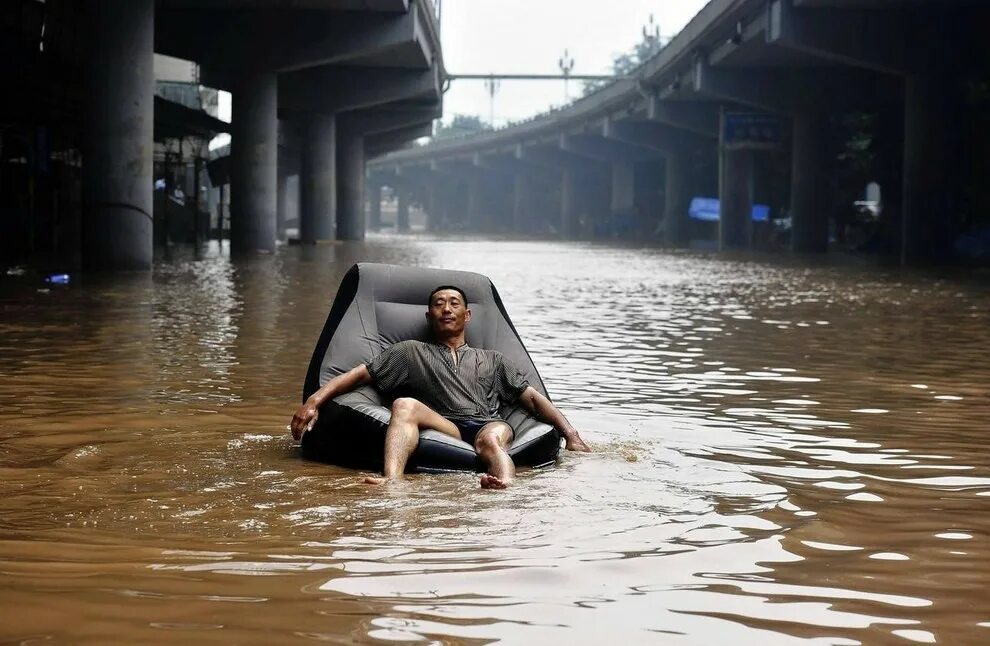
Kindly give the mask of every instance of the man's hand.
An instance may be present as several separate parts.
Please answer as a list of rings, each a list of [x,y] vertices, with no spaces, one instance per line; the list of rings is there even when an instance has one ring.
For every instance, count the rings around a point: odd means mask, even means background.
[[[583,440],[578,433],[559,410],[544,396],[529,385],[521,394],[519,400],[524,407],[538,419],[549,423],[555,427],[565,439],[565,449],[570,451],[591,452],[592,450]]]
[[[362,363],[349,371],[333,378],[309,397],[293,416],[290,426],[293,438],[298,441],[303,435],[314,427],[318,417],[318,409],[325,402],[333,397],[347,393],[364,384],[371,383],[372,379],[366,365]]]
[[[318,417],[318,407],[313,403],[306,401],[296,412],[293,416],[290,426],[293,438],[298,441],[302,438],[303,434],[312,429],[316,422]]]

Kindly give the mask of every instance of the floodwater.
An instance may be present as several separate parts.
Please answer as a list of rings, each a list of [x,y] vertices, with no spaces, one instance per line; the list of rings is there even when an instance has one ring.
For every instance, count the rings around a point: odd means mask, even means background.
[[[188,255],[157,263],[153,275],[41,288],[36,276],[0,277],[0,638],[3,643],[556,643],[583,644],[977,644],[990,642],[990,290],[986,276],[940,275],[778,258],[743,259],[624,247],[376,236],[361,244],[282,249],[272,256],[234,263],[214,250],[198,260]],[[302,461],[285,427],[300,396],[306,366],[340,277],[358,259],[482,271],[494,280],[555,401],[596,448],[594,455],[564,454],[556,468],[525,471],[509,492],[481,491],[475,475],[412,476],[405,485],[379,490],[360,484],[358,472]]]

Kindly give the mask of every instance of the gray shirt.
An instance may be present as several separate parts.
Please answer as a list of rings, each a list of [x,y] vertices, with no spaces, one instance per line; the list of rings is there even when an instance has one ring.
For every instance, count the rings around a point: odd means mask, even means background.
[[[448,419],[457,420],[497,420],[500,403],[513,404],[529,384],[520,371],[501,352],[473,348],[465,344],[456,349],[457,361],[456,366],[447,345],[411,340],[395,343],[374,358],[367,367],[379,391],[390,397],[406,396],[414,397]]]

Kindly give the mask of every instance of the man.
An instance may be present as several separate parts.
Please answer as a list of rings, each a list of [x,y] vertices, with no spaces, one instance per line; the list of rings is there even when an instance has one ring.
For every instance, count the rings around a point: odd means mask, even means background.
[[[392,345],[367,364],[362,364],[332,379],[310,397],[296,412],[291,421],[292,436],[298,440],[316,423],[320,406],[328,400],[371,382],[385,395],[400,390],[413,396],[396,398],[391,406],[392,416],[386,432],[383,478],[367,478],[366,483],[377,484],[401,477],[409,457],[416,448],[420,430],[433,429],[472,444],[486,467],[480,481],[482,488],[503,489],[514,480],[515,466],[506,450],[514,436],[511,427],[498,417],[499,404],[519,402],[534,416],[553,425],[566,439],[566,449],[587,452],[591,450],[563,415],[546,397],[530,386],[515,366],[500,352],[470,348],[465,341],[465,328],[472,318],[463,289],[444,284],[429,295],[426,316],[434,336],[433,342],[403,341]]]

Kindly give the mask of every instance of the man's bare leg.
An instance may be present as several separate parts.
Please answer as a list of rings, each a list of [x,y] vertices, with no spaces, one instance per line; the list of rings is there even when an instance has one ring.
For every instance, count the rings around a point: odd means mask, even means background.
[[[515,465],[506,450],[512,437],[512,431],[508,424],[501,422],[494,422],[482,428],[475,441],[475,449],[488,471],[480,477],[481,488],[490,489],[503,489],[510,485],[514,479],[515,473]]]
[[[414,398],[399,398],[393,401],[391,419],[386,432],[384,455],[383,477],[369,477],[364,479],[367,484],[381,484],[389,480],[400,478],[403,474],[409,457],[418,445],[420,429],[431,428],[460,439],[460,433],[454,424]]]

